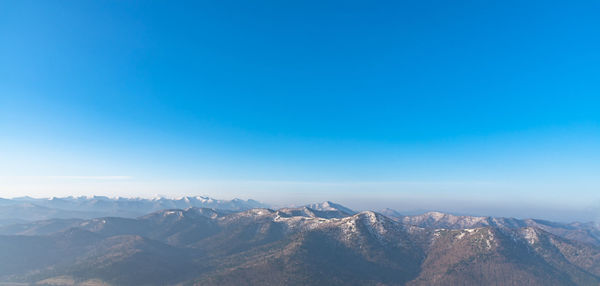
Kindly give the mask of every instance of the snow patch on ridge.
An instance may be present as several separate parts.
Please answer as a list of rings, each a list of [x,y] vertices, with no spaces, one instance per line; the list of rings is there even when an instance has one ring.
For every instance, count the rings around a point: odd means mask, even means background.
[[[535,228],[531,227],[526,227],[521,230],[521,234],[526,241],[530,244],[534,244],[538,242],[539,241],[539,237],[537,232]]]

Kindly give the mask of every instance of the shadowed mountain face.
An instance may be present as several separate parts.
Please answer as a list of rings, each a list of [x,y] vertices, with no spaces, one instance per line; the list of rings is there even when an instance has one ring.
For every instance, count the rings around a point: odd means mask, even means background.
[[[594,226],[583,224],[560,224],[543,221],[500,218],[457,216],[439,213],[428,213],[417,216],[389,216],[369,211],[357,213],[337,204],[327,202],[303,207],[274,210],[262,208],[234,212],[203,208],[167,209],[136,218],[56,219],[3,227],[0,230],[0,283],[36,283],[42,285],[412,285],[600,285],[600,250]]]

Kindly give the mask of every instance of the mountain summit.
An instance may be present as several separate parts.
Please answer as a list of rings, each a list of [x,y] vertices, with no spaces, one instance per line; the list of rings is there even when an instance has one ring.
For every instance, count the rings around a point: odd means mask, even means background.
[[[334,203],[330,201],[325,201],[325,202],[306,205],[306,207],[310,208],[314,210],[325,211],[337,211],[350,215],[355,214],[356,212],[346,207],[339,204]]]

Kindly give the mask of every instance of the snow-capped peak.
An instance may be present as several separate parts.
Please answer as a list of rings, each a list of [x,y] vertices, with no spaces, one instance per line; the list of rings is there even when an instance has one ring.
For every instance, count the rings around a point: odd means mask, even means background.
[[[339,211],[348,214],[355,214],[356,212],[350,209],[339,204],[334,203],[329,201],[325,201],[325,202],[306,205],[306,207],[307,207],[314,210],[323,211]]]

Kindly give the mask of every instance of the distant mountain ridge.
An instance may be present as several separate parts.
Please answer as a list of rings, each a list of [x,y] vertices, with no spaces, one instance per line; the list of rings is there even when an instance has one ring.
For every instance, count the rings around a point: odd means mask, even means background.
[[[207,208],[164,209],[135,218],[108,217],[89,219],[56,219],[9,226],[0,229],[0,282],[45,285],[403,285],[411,286],[494,285],[600,285],[600,246],[594,235],[593,226],[585,224],[563,224],[544,221],[506,218],[456,216],[438,212],[431,212],[415,216],[393,216],[371,211],[356,212],[339,204],[325,202],[301,207],[280,209],[258,208],[236,211]]]
[[[560,223],[536,219],[523,219],[485,216],[477,216],[455,215],[434,211],[425,213],[420,215],[405,216],[396,211],[387,209],[382,212],[393,219],[400,222],[425,228],[442,229],[462,229],[471,228],[492,227],[502,229],[515,229],[527,227],[535,227],[562,237],[600,246],[600,229],[596,224],[591,222],[585,223],[573,222],[575,223]]]
[[[61,218],[90,218],[106,216],[131,217],[137,217],[157,210],[178,208],[182,209],[191,207],[208,208],[236,211],[269,206],[254,200],[243,200],[239,199],[227,200],[219,200],[204,196],[186,196],[179,198],[172,198],[158,197],[150,199],[140,198],[111,198],[103,196],[83,197],[69,197],[40,198],[22,197],[10,199],[0,199],[0,225],[8,225],[13,223]]]

